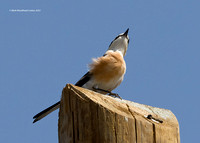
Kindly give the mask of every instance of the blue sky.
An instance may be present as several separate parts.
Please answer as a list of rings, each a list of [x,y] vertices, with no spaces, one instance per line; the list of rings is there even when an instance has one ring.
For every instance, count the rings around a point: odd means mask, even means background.
[[[64,0],[56,1],[20,0],[22,1],[2,1],[0,8],[0,15],[1,19],[0,26],[0,102],[0,111],[1,115],[0,130],[0,142],[8,143],[13,142],[27,142],[31,143],[58,142],[57,128],[58,116],[58,110],[36,124],[32,124],[32,117],[38,112],[59,100],[63,87],[68,83],[74,83],[80,79],[82,75],[87,72],[87,64],[91,62],[91,58],[103,55],[110,43],[118,34],[123,32],[129,27],[130,44],[125,58],[127,65],[127,71],[123,82],[114,92],[118,93],[122,98],[136,102],[162,108],[170,109],[177,117],[180,125],[181,143],[198,142],[200,124],[198,124],[199,119],[200,99],[200,55],[200,29],[199,8],[200,2],[196,0],[186,1],[188,0],[176,1],[173,0],[163,1],[158,0],[150,1],[145,0],[141,1],[100,1],[96,2],[92,1],[69,2]],[[10,12],[9,9],[40,9],[40,12]]]

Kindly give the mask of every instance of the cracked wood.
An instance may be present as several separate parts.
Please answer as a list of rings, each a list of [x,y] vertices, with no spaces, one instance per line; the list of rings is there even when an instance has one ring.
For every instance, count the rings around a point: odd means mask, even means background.
[[[178,122],[176,118],[172,112],[165,109],[157,108],[128,101],[103,95],[86,89],[69,84],[67,84],[62,93],[61,104],[59,114],[58,131],[59,139],[59,143],[125,143],[180,143],[179,128]],[[148,120],[148,115],[152,115],[153,118],[157,119],[161,119],[163,123],[156,122],[150,118]]]

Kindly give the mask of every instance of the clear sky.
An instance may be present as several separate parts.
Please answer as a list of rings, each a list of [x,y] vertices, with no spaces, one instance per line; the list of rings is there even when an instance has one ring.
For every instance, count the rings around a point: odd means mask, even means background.
[[[91,62],[91,58],[103,55],[110,43],[118,34],[123,32],[129,27],[130,44],[125,58],[127,65],[127,71],[123,82],[114,92],[118,93],[122,98],[136,102],[162,108],[170,109],[176,116],[180,125],[181,143],[195,143],[199,142],[200,94],[200,19],[200,1],[196,0],[183,0],[179,1],[173,0],[164,1],[158,0],[151,1],[147,0],[117,1],[112,1],[104,0],[96,2],[87,0],[85,1],[73,2],[64,0],[56,1],[23,0],[19,1],[2,0],[0,7],[0,111],[1,116],[0,129],[0,143],[47,143],[45,142],[53,143],[58,142],[57,128],[58,118],[58,111],[56,111],[36,124],[32,124],[32,117],[38,112],[59,100],[63,87],[68,83],[74,83],[80,79],[87,71],[87,64]],[[38,12],[16,12],[10,11],[18,9],[41,10]]]

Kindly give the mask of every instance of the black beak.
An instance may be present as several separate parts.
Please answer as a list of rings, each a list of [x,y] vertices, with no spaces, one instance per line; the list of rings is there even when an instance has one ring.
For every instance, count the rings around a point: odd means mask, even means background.
[[[124,33],[123,35],[127,37],[129,29],[129,27]]]

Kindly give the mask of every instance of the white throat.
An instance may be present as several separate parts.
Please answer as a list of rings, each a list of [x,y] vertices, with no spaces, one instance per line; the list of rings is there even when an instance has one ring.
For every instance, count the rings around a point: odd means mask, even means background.
[[[125,37],[120,37],[116,39],[110,44],[110,45],[108,49],[108,50],[119,51],[121,52],[124,57],[125,55],[127,50],[128,44],[128,39]]]

